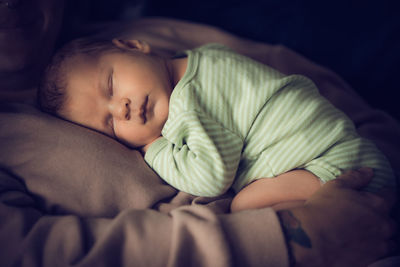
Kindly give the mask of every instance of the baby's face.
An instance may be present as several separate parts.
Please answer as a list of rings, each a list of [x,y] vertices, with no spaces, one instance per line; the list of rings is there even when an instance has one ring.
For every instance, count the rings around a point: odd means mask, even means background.
[[[139,147],[150,143],[159,137],[168,116],[169,99],[173,89],[168,64],[165,60],[139,51],[126,53],[116,51],[106,53],[96,58],[85,56],[79,56],[67,65],[67,84],[66,93],[67,99],[64,107],[60,115],[69,120],[104,133],[132,147]]]

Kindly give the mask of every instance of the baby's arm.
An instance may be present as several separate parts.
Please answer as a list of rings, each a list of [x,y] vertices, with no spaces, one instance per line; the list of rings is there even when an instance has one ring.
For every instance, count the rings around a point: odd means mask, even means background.
[[[310,172],[305,170],[294,170],[282,174],[273,178],[262,178],[255,181],[243,188],[234,198],[231,205],[231,210],[234,211],[271,206],[285,202],[293,202],[301,200],[307,200],[321,185],[319,178]]]
[[[148,144],[145,145],[139,148],[139,151],[143,154],[141,155],[145,155],[145,154],[150,146],[159,139],[163,137],[162,136],[161,134],[160,136]]]
[[[194,111],[186,111],[168,120],[163,130],[163,137],[156,139],[149,147],[145,146],[142,151],[146,150],[144,157],[146,161],[160,177],[169,184],[177,189],[193,195],[202,196],[217,196],[227,191],[232,184],[235,176],[240,159],[243,142],[241,138],[207,116],[200,112]]]

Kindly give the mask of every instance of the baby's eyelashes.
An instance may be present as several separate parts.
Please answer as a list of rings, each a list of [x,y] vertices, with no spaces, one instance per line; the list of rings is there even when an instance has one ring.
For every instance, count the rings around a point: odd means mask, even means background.
[[[109,76],[108,83],[109,95],[112,96],[113,96],[113,72],[112,70]]]

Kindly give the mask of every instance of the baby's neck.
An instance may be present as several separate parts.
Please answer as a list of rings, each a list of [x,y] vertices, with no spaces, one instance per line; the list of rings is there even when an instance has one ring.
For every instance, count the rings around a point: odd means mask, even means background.
[[[171,59],[170,61],[171,71],[170,69],[172,81],[173,83],[173,87],[175,87],[180,80],[181,80],[184,75],[186,71],[188,62],[188,58],[186,57],[182,57],[184,58],[179,58]]]

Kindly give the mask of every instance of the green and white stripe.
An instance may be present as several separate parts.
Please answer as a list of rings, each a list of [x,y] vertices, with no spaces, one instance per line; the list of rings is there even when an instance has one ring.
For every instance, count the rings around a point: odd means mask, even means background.
[[[376,190],[380,187],[394,183],[394,176],[387,160],[370,141],[360,138],[357,134],[352,122],[318,93],[317,89],[309,79],[299,75],[286,76],[269,67],[237,54],[219,45],[207,45],[188,52],[188,67],[184,76],[171,95],[169,116],[162,133],[163,137],[150,147],[145,157],[146,161],[165,181],[178,189],[194,195],[207,196],[217,196],[232,186],[237,191],[256,179],[275,176],[292,169],[303,168],[312,172],[324,182],[340,175],[344,170],[367,166],[374,168],[375,176],[368,190]]]

